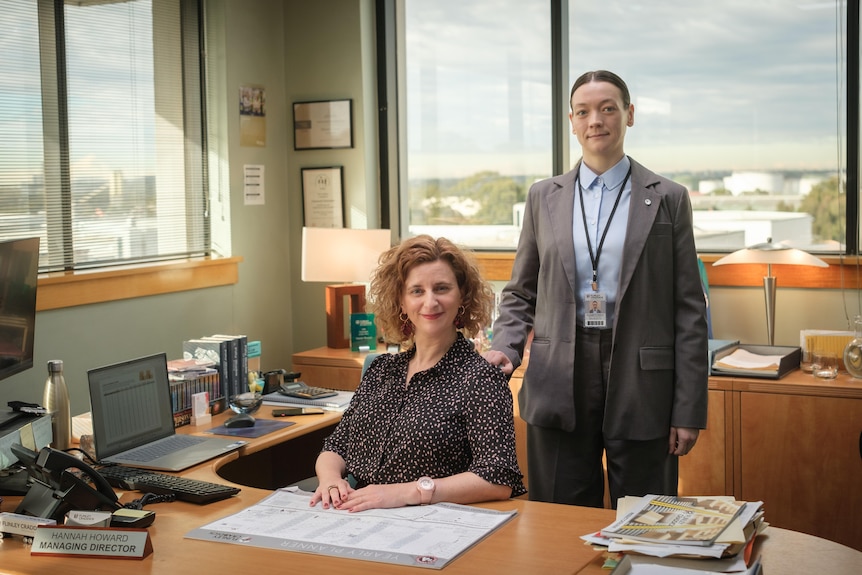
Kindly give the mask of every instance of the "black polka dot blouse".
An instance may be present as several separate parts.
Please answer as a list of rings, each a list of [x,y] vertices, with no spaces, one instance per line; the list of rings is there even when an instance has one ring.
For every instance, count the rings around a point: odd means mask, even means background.
[[[415,348],[396,354],[382,354],[372,361],[340,423],[324,443],[323,450],[337,453],[345,460],[347,471],[357,479],[358,486],[409,482],[426,475],[437,479],[468,471],[492,483],[512,487],[512,498],[526,492],[516,458],[513,415],[513,402],[506,376],[476,352],[471,342],[459,333],[455,343],[434,367],[415,374],[406,387],[407,362],[414,356]]]

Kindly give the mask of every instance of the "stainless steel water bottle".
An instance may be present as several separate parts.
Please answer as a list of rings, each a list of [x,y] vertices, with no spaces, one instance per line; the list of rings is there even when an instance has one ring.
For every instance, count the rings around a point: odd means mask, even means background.
[[[59,360],[50,360],[48,364],[48,378],[45,385],[43,400],[43,406],[49,412],[52,422],[53,441],[51,445],[56,449],[63,450],[68,449],[71,445],[71,419],[68,389],[63,374],[63,362]]]

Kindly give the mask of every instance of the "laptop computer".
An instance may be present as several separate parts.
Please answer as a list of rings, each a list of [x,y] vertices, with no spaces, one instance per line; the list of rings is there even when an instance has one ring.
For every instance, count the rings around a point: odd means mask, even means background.
[[[171,403],[166,354],[161,353],[88,370],[88,379],[96,459],[103,463],[111,463],[162,471],[178,471],[237,449],[247,442],[241,440],[176,433]]]

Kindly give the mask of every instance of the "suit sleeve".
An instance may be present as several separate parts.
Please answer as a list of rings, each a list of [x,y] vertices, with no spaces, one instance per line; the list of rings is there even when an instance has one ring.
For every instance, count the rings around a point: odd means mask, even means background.
[[[522,228],[510,279],[502,291],[498,317],[494,325],[492,343],[492,349],[500,351],[506,355],[517,369],[521,364],[527,337],[533,325],[536,307],[538,278],[540,262],[536,233],[536,220],[541,203],[538,199],[539,191],[538,184],[534,184],[529,191],[526,202]]]
[[[705,428],[707,419],[708,378],[708,353],[705,299],[701,282],[694,239],[691,205],[687,191],[678,196],[674,221],[674,268],[679,272],[674,276],[675,308],[675,389],[670,425],[678,427]]]

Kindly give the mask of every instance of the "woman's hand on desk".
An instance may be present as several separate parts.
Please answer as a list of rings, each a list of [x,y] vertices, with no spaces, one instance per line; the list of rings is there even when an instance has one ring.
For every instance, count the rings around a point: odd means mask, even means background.
[[[346,480],[340,478],[330,481],[321,480],[310,500],[309,505],[313,506],[320,502],[325,510],[332,507],[340,509],[343,502],[347,500],[355,490],[350,486]]]
[[[353,491],[338,504],[334,505],[337,509],[355,512],[371,509],[394,508],[419,504],[419,495],[414,482],[409,483],[391,484],[375,484]]]
[[[390,484],[384,485],[380,484],[370,485],[360,489],[353,489],[343,478],[329,483],[321,482],[310,501],[311,507],[321,502],[324,509],[333,507],[339,510],[354,512],[371,509],[394,508],[418,504],[419,496],[414,483]]]
[[[315,468],[318,479],[318,486],[310,500],[310,506],[314,506],[320,501],[324,509],[335,506],[350,494],[354,490],[344,478],[346,471],[346,466],[342,457],[336,453],[329,451],[323,451],[318,457]]]

